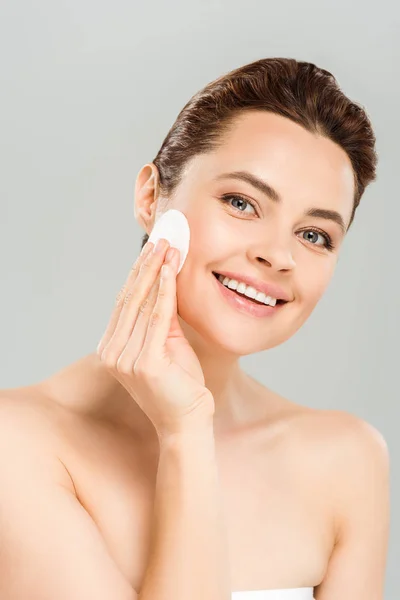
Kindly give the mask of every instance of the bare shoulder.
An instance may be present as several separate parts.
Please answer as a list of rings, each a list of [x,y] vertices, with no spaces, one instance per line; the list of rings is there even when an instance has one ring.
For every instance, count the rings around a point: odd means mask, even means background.
[[[291,430],[295,443],[301,440],[307,450],[311,450],[316,460],[320,460],[331,467],[335,464],[339,464],[341,473],[345,474],[346,472],[366,464],[374,457],[384,465],[389,461],[388,447],[384,436],[374,425],[354,414],[343,410],[323,409],[317,409],[300,406],[298,410],[293,410],[289,421],[292,425]]]
[[[332,457],[332,466],[336,466],[332,474],[342,486],[343,493],[354,491],[357,486],[365,485],[367,480],[378,479],[382,482],[388,481],[390,461],[388,445],[383,435],[377,428],[367,421],[351,413],[339,410],[320,411],[319,420],[321,424],[321,438],[320,443],[325,445]]]
[[[341,536],[344,530],[349,528],[362,502],[366,502],[366,495],[377,498],[377,489],[382,495],[382,504],[388,504],[390,468],[389,452],[387,443],[383,435],[375,426],[358,416],[343,410],[307,410],[299,413],[297,418],[299,434],[304,443],[307,453],[300,453],[310,469],[316,474],[326,489],[325,501],[331,503],[337,538]]]
[[[333,519],[333,543],[326,572],[322,582],[316,589],[315,598],[339,598],[348,592],[353,597],[382,598],[382,593],[390,523],[390,466],[388,446],[382,433],[373,425],[360,417],[342,410],[317,410],[309,413],[303,420],[302,427],[311,443],[312,452],[308,453],[309,463],[317,467],[319,488],[313,490],[329,511],[329,517]]]
[[[327,448],[331,447],[334,452],[340,454],[344,452],[347,457],[350,451],[352,455],[365,452],[373,452],[386,454],[388,450],[386,440],[380,431],[370,423],[355,414],[343,410],[323,409],[308,409],[298,412],[298,419],[302,432],[308,434],[310,440]]]
[[[5,459],[11,463],[18,463],[19,457],[28,456],[35,456],[46,462],[56,481],[73,492],[74,486],[67,469],[61,459],[62,451],[62,422],[58,406],[32,385],[22,388],[0,390],[0,461]]]
[[[113,556],[94,520],[78,499],[68,472],[60,457],[61,442],[65,424],[60,407],[32,387],[0,391],[0,532],[1,546],[0,575],[2,598],[56,598],[60,600],[74,598],[124,598],[132,600],[137,598],[137,593]]]
[[[56,417],[55,411],[57,406],[42,392],[34,386],[26,386],[26,387],[6,389],[0,390],[0,425],[6,421],[10,424],[13,420],[20,421],[21,425],[29,423],[34,427],[41,427],[44,431]]]

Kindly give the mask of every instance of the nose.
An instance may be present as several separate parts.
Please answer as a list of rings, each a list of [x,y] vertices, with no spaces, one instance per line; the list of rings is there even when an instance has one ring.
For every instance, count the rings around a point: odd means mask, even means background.
[[[295,261],[292,255],[291,246],[287,238],[275,236],[272,234],[267,242],[259,243],[253,246],[250,251],[252,260],[256,260],[259,262],[263,263],[277,271],[291,271],[296,265]]]

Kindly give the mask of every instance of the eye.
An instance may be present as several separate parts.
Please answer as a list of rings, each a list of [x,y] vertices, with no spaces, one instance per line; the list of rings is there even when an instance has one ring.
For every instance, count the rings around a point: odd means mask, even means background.
[[[313,240],[314,238],[315,240],[315,236],[321,236],[325,241],[321,245],[331,252],[335,247],[332,241],[332,240],[328,234],[317,229],[311,229],[304,230],[300,233],[310,233],[314,234]],[[319,246],[321,244],[317,244],[312,241],[309,238],[308,240],[311,244]]]
[[[242,209],[243,205],[247,205],[251,206],[254,210],[255,212],[255,204],[249,200],[238,194],[226,194],[222,196],[221,196],[220,200],[225,203],[229,204],[238,212],[240,212],[246,214],[246,212]],[[229,203],[234,200],[238,205],[240,208],[236,207]]]
[[[247,199],[239,194],[225,194],[220,197],[220,199],[223,203],[228,204],[237,212],[241,213],[246,214],[245,210],[242,210],[243,205],[250,205],[257,215],[256,206],[252,201]],[[330,236],[325,232],[316,228],[313,228],[304,230],[300,233],[312,232],[314,235],[310,241],[310,239],[306,240],[312,245],[319,246],[323,247],[329,251],[333,251],[335,249],[335,245],[332,240]],[[321,245],[314,242],[315,236],[321,236],[324,240]],[[230,203],[234,201],[238,204],[240,208],[235,207]]]

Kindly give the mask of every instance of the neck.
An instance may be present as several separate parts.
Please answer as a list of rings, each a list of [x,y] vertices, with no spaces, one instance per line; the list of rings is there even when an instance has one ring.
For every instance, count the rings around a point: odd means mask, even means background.
[[[222,430],[238,427],[251,418],[249,410],[251,397],[254,392],[254,381],[240,368],[238,356],[224,351],[223,349],[208,342],[179,317],[179,322],[185,335],[193,349],[201,365],[205,380],[205,385],[210,391],[214,399],[215,406],[214,425]]]
[[[211,392],[215,402],[214,431],[223,434],[240,430],[263,417],[266,407],[266,393],[273,394],[243,371],[240,367],[238,357],[224,352],[222,348],[217,348],[208,343],[185,323],[181,319],[181,326],[200,362],[205,378],[205,385]],[[83,358],[74,366],[78,381],[86,381],[85,388],[87,392],[87,405],[93,405],[93,410],[100,417],[125,425],[129,428],[147,431],[153,427],[147,417],[136,403],[132,403],[132,399],[127,391],[103,365],[96,352]],[[88,367],[95,376],[88,379],[87,374]]]

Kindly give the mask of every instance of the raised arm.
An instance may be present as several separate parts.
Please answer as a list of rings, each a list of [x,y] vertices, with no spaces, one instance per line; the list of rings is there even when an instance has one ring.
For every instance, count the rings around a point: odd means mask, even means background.
[[[156,487],[156,491],[150,559],[140,591],[139,600],[231,600],[231,590],[227,539],[222,509],[218,473],[215,457],[215,447],[212,423],[209,427],[195,431],[168,436],[160,440],[160,456]]]

